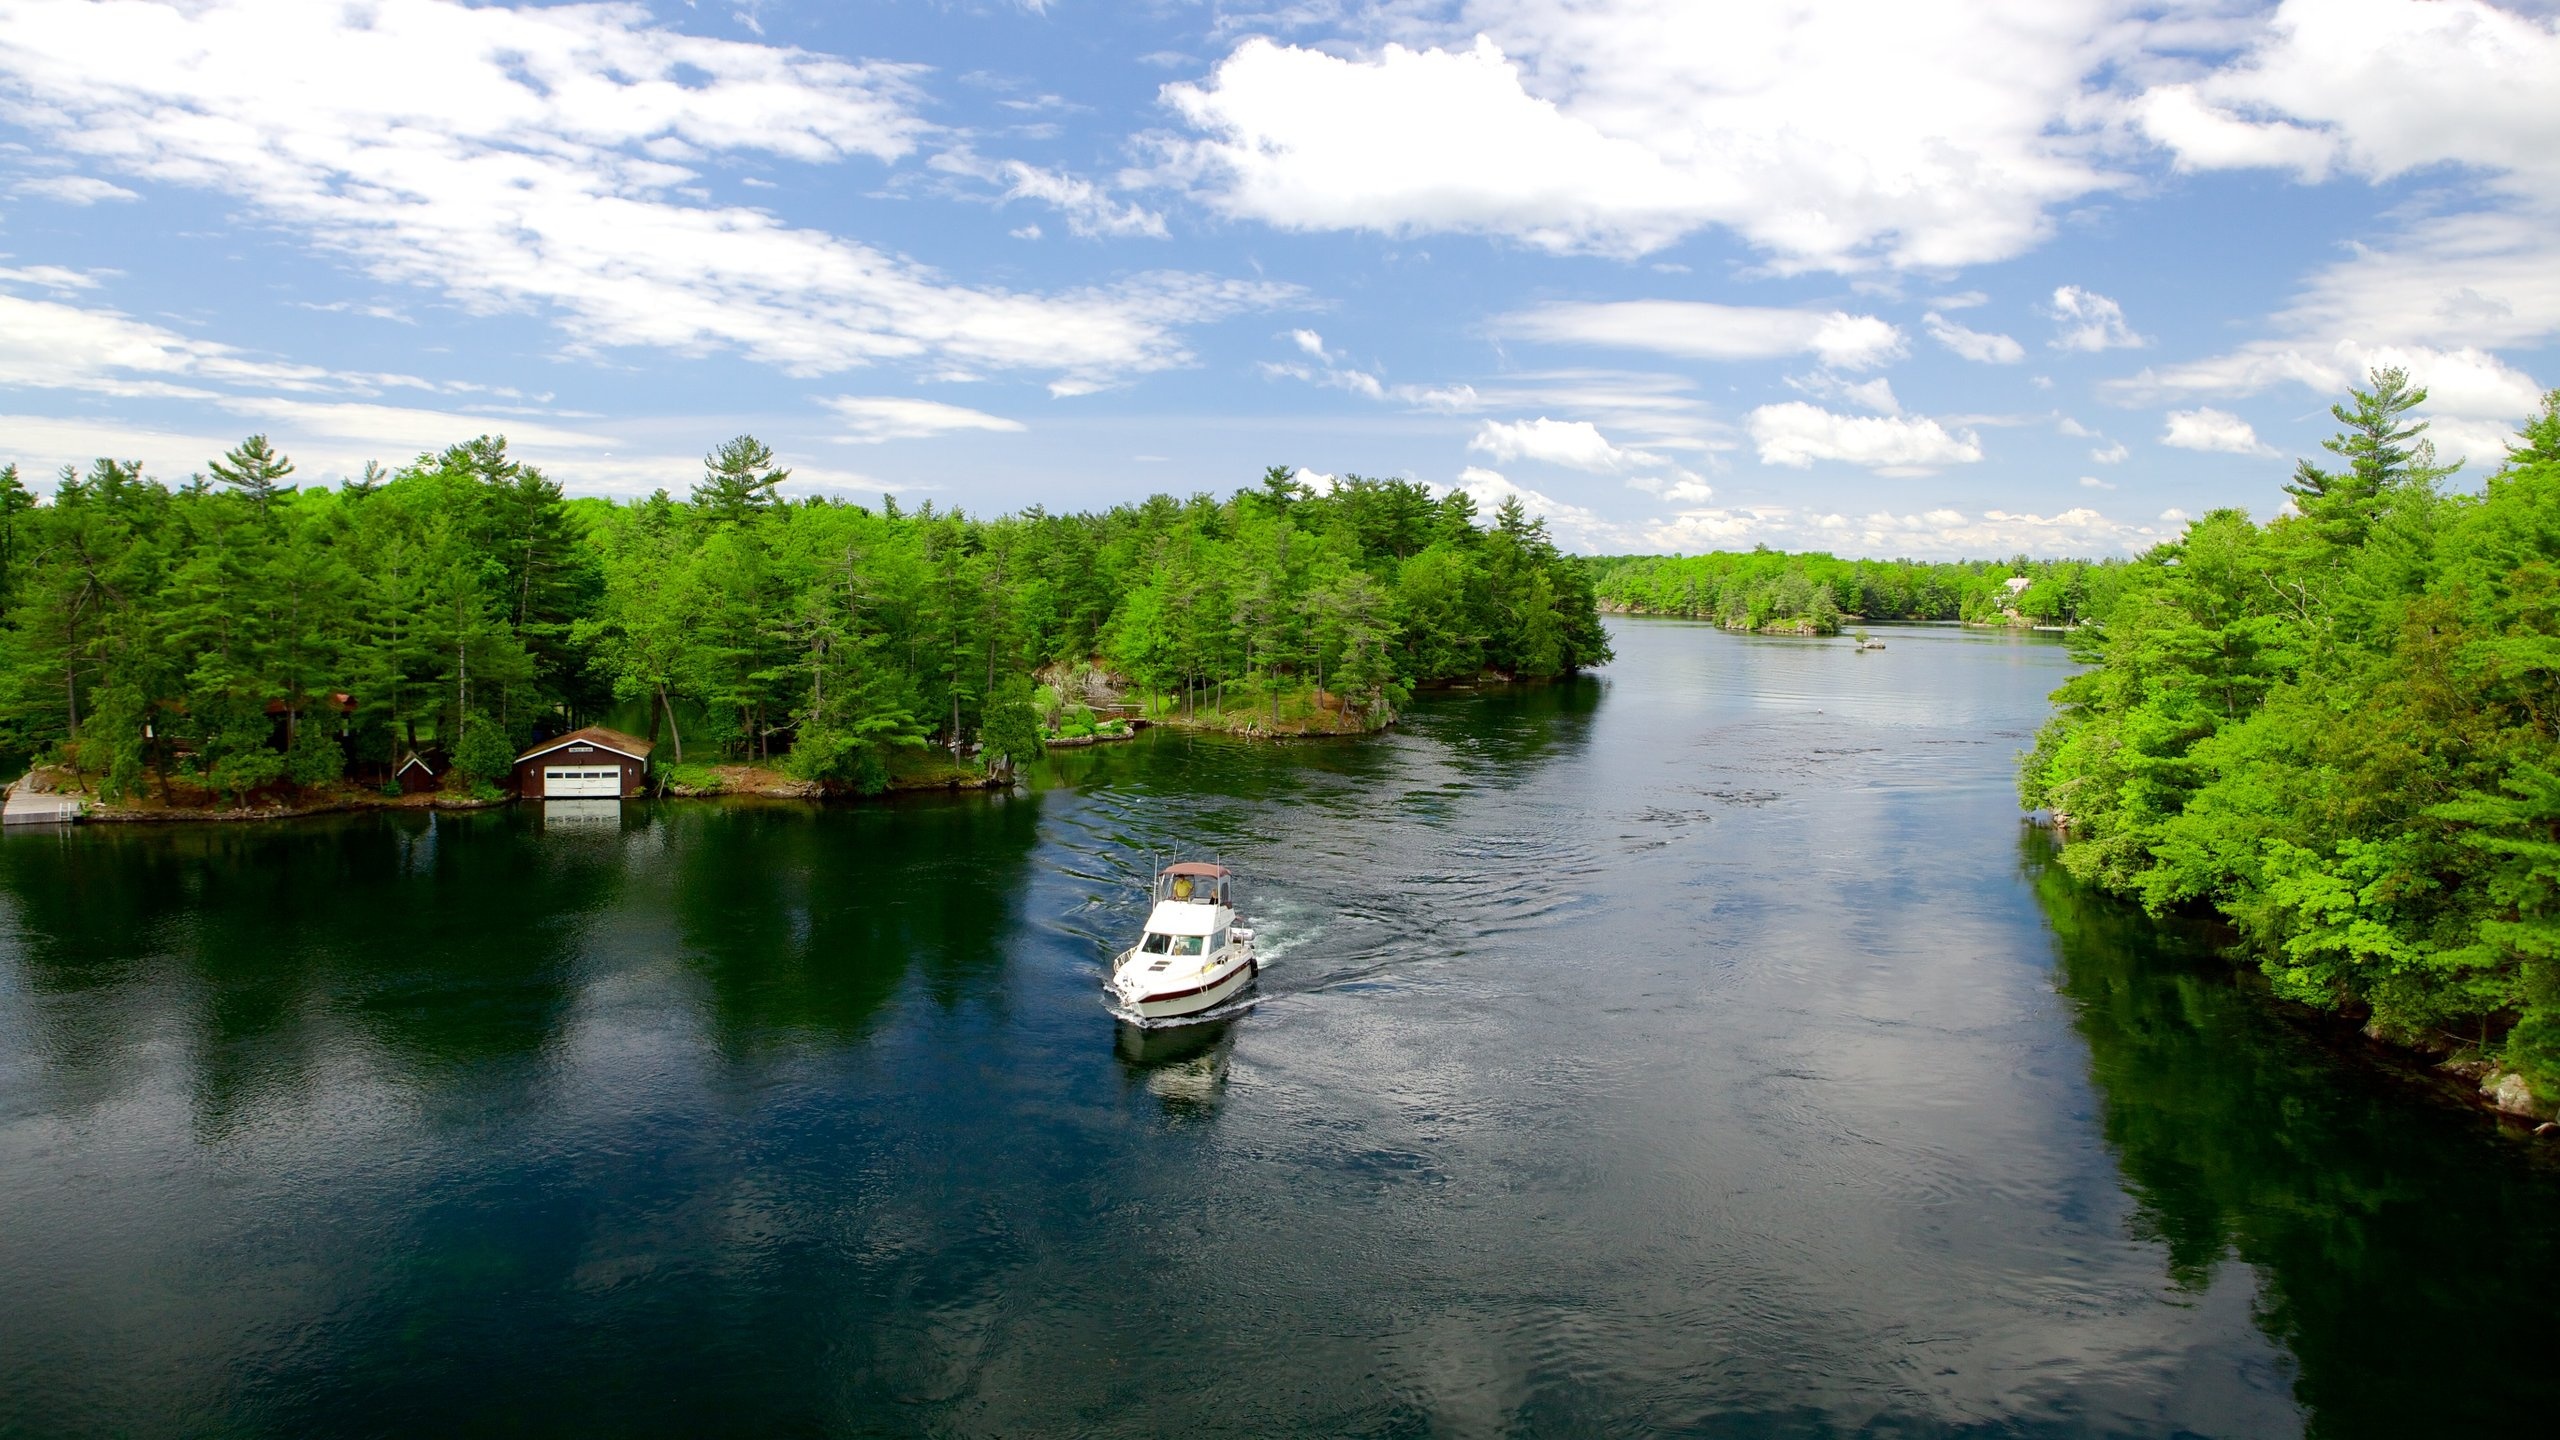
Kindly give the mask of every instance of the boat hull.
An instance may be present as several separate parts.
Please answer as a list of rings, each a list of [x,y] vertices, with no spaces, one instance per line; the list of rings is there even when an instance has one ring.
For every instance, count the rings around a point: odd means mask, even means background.
[[[1131,1015],[1142,1020],[1165,1020],[1195,1015],[1217,1008],[1252,986],[1258,975],[1258,960],[1247,951],[1239,963],[1222,966],[1206,975],[1196,974],[1177,981],[1160,981],[1153,989],[1134,979],[1116,978],[1108,988],[1116,1002]]]

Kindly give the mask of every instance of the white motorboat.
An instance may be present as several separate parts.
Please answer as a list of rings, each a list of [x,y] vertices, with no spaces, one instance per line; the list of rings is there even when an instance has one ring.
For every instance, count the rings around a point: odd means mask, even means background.
[[[1175,1020],[1216,1009],[1252,985],[1258,973],[1253,931],[1239,924],[1233,906],[1231,872],[1216,864],[1182,861],[1165,867],[1155,876],[1150,914],[1141,940],[1116,958],[1107,989],[1120,1011],[1143,1022]]]

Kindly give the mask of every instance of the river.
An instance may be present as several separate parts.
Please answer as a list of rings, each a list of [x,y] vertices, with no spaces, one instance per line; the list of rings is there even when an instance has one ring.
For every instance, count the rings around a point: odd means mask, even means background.
[[[2560,1401],[2560,1182],[2523,1139],[2393,1081],[2278,1018],[2194,940],[2073,890],[2016,813],[2010,773],[2070,662],[2049,639],[1893,628],[1886,651],[1619,620],[1608,671],[1569,685],[1424,697],[1398,732],[1366,741],[1263,746],[1165,733],[1050,758],[1026,792],[831,808],[681,801],[590,819],[513,812],[0,835],[0,1434],[1945,1435],[2405,1435],[2538,1429]],[[1212,852],[1240,870],[1270,958],[1255,1010],[1192,1034],[1117,1031],[1096,993],[1106,952],[1134,931],[1149,851]]]

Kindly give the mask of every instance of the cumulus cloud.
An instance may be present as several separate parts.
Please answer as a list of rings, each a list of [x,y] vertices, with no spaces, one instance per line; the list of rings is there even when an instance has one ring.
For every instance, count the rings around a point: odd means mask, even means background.
[[[1839,400],[1882,415],[1899,415],[1902,407],[1887,378],[1880,376],[1861,382],[1852,382],[1826,371],[1820,371],[1808,376],[1788,376],[1785,382],[1792,388],[1822,398]]]
[[[1594,511],[1516,484],[1499,472],[1471,465],[1462,471],[1455,488],[1470,495],[1482,513],[1488,514],[1516,497],[1532,519],[1542,518],[1548,522],[1549,534],[1565,549],[1589,552],[1624,549],[1628,538],[1626,532]]]
[[[2128,447],[2121,442],[2115,442],[2103,448],[2093,449],[2090,453],[2090,460],[2100,464],[2118,464],[2128,459],[2130,455]]]
[[[1924,325],[1931,337],[1962,358],[1980,363],[1997,364],[2013,364],[2022,361],[2026,352],[2020,343],[2006,334],[1977,331],[1947,320],[1934,311],[1924,315]]]
[[[2121,184],[2099,161],[2089,78],[2139,37],[2116,0],[1908,0],[1892,3],[1709,8],[1682,0],[1611,0],[1567,6],[1540,0],[1477,0],[1405,25],[1402,43],[1356,57],[1259,38],[1245,42],[1200,83],[1168,85],[1163,97],[1190,133],[1166,141],[1162,177],[1186,183],[1217,209],[1288,228],[1489,233],[1548,250],[1641,255],[1707,226],[1728,227],[1784,268],[1951,267],[2015,256],[2048,233],[2048,207]]]
[[[1839,461],[1875,469],[1884,474],[1925,473],[1938,466],[1979,461],[1983,453],[1977,439],[1969,430],[1950,434],[1936,420],[1920,417],[1841,415],[1802,401],[1760,406],[1748,415],[1746,425],[1762,463],[1803,469],[1818,461]]]
[[[2560,71],[2560,19],[2476,0],[2288,0],[2264,18],[2229,64],[2152,87],[2135,107],[2140,126],[2186,169],[2275,168],[2312,182],[2341,173],[2379,181],[2446,166],[2450,199],[2315,273],[2262,337],[2223,354],[2148,371],[2113,388],[2126,401],[2244,394],[2288,384],[2333,397],[2378,365],[2402,364],[2435,392],[2426,411],[2444,453],[2495,463],[2505,434],[2538,406],[2539,387],[2494,350],[2545,345],[2560,332],[2560,107],[2547,102],[2550,75]]]
[[[1026,428],[1021,422],[975,409],[917,398],[876,396],[841,396],[822,399],[820,403],[847,423],[849,432],[837,438],[848,443],[879,443],[895,439],[922,438],[960,431],[1020,432]]]
[[[916,113],[913,69],[832,59],[791,48],[694,37],[654,25],[640,8],[609,5],[519,9],[401,0],[352,7],[16,0],[0,12],[0,79],[35,102],[18,113],[62,150],[140,179],[217,191],[385,281],[439,290],[470,309],[544,315],[582,347],[650,347],[692,354],[732,349],[795,374],[821,374],[885,360],[1051,371],[1072,389],[1187,361],[1179,327],[1280,299],[1285,287],[1177,275],[1139,276],[1112,286],[1045,295],[969,286],[854,240],[692,197],[703,167],[757,156],[815,165],[900,160],[933,133]]]
[[[2271,455],[2276,452],[2258,439],[2251,425],[2236,415],[2209,407],[2167,413],[2161,443],[2180,449],[2250,455]]]
[[[2114,299],[2074,286],[2061,286],[2053,292],[2051,314],[2059,324],[2053,347],[2067,351],[2096,352],[2117,348],[2137,348],[2147,343],[2129,327],[2120,305]]]
[[[2528,15],[2479,0],[2285,0],[2267,19],[2237,61],[2198,79],[2162,84],[2145,93],[2137,107],[2141,127],[2189,169],[2282,168],[2314,182],[2339,169],[2381,180],[2447,162],[2490,172],[2508,192],[2549,200],[2560,191],[2560,107],[2547,103],[2551,75],[2560,74],[2560,19]]]
[[[1902,332],[1879,317],[1842,312],[1652,300],[1600,303],[1556,303],[1511,315],[1497,324],[1502,334],[1553,342],[1643,350],[1690,359],[1723,361],[1765,359],[1812,353],[1830,367],[1845,370],[1871,369],[1901,357],[1907,350]]]
[[[1563,422],[1544,417],[1524,422],[1485,421],[1469,445],[1469,450],[1489,455],[1499,463],[1523,458],[1593,472],[1615,472],[1641,462],[1640,458],[1611,444],[1590,421]]]

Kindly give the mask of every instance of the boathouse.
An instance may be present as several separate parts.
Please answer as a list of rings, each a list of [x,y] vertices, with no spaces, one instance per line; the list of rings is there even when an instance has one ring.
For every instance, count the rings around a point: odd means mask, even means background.
[[[408,751],[394,769],[393,779],[403,794],[414,794],[440,789],[449,764],[442,750]]]
[[[652,742],[600,726],[588,726],[537,744],[520,755],[514,765],[515,793],[527,800],[582,798],[618,799],[639,793],[644,783]]]

